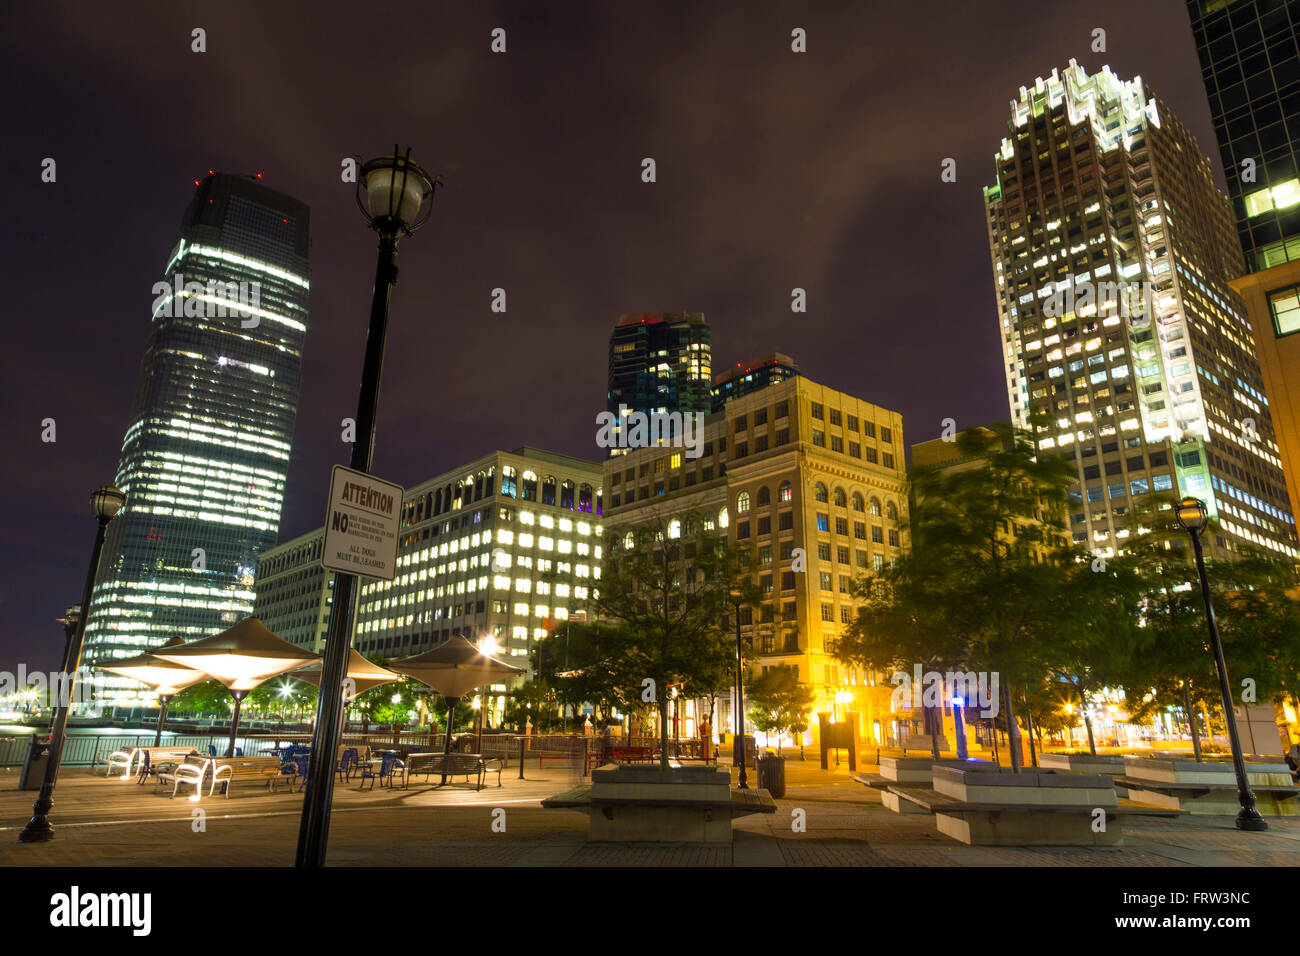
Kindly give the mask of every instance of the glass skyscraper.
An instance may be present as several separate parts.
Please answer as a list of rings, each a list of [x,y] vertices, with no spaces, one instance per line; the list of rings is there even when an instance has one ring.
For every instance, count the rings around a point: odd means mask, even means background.
[[[1189,0],[1188,8],[1194,36],[1247,271],[1254,272],[1300,258],[1300,73],[1300,47],[1296,38],[1300,23],[1300,0]]]
[[[182,221],[181,234],[152,290],[151,327],[116,478],[128,501],[109,529],[86,628],[83,664],[141,653],[177,636],[190,640],[221,631],[253,612],[257,558],[276,541],[299,393],[301,356],[307,325],[309,285],[309,210],[303,203],[264,186],[258,176],[212,173],[198,182]],[[101,695],[111,702],[134,696],[137,683],[100,673]]]
[[[608,371],[607,410],[617,415],[623,406],[630,412],[651,413],[709,413],[712,403],[711,330],[702,313],[674,312],[624,314],[610,337]],[[614,426],[616,434],[624,427],[621,421]],[[621,453],[624,449],[610,448],[611,455]]]
[[[996,183],[984,190],[1010,411],[1014,422],[1025,427],[1038,419],[1037,448],[1073,460],[1079,481],[1070,498],[1073,540],[1103,554],[1123,551],[1131,510],[1145,495],[1161,492],[1201,497],[1220,524],[1209,546],[1224,553],[1254,547],[1293,557],[1297,554],[1295,529],[1268,403],[1244,306],[1228,283],[1243,267],[1228,200],[1215,186],[1210,163],[1187,130],[1138,78],[1125,82],[1106,68],[1092,75],[1072,61],[1066,70],[1038,80],[1013,100],[1009,134],[995,158]]]

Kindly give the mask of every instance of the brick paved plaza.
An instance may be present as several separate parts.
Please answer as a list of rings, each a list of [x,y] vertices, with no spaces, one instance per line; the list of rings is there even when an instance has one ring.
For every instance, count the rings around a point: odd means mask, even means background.
[[[814,761],[787,760],[788,793],[775,815],[738,818],[733,847],[585,843],[587,816],[577,811],[541,809],[538,801],[583,781],[564,764],[528,765],[525,780],[517,780],[517,766],[506,772],[501,788],[449,786],[436,791],[416,779],[409,789],[359,791],[357,781],[336,785],[328,863],[332,865],[465,866],[1062,866],[1143,867],[1300,866],[1300,818],[1270,819],[1267,834],[1235,831],[1231,817],[1126,818],[1124,846],[1105,848],[1005,848],[964,846],[938,833],[930,815],[897,815],[882,807],[877,792],[849,779],[847,765],[822,772]],[[57,839],[45,844],[19,845],[16,837],[29,816],[35,792],[16,791],[17,772],[0,772],[0,866],[292,866],[298,831],[302,795],[236,787],[229,800],[215,794],[195,804],[180,796],[172,801],[160,787],[104,778],[80,767],[62,771],[51,816]],[[806,810],[806,833],[792,832],[792,811]],[[492,832],[493,809],[505,809],[506,832]],[[200,833],[191,814],[197,807],[207,815]]]

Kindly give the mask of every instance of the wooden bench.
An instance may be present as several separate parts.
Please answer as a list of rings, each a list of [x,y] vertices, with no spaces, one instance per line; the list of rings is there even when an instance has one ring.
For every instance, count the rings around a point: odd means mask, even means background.
[[[413,753],[407,758],[407,777],[415,773],[424,774],[426,783],[430,774],[438,774],[445,777],[455,777],[460,776],[468,779],[472,776],[476,778],[476,789],[481,790],[484,785],[484,778],[488,773],[496,772],[498,776],[498,786],[501,786],[502,761],[498,758],[473,754]]]
[[[628,762],[632,763],[641,762],[652,762],[654,758],[654,749],[647,746],[616,746],[611,748],[611,760],[618,762]]]
[[[174,798],[180,785],[195,785],[195,794],[189,799],[196,800],[201,798],[203,781],[208,777],[209,765],[213,762],[213,758],[195,753],[190,753],[180,762],[158,772],[156,776],[160,786],[169,782],[173,783],[172,799]],[[213,786],[209,785],[209,795]]]
[[[296,765],[282,762],[277,755],[235,758],[218,758],[214,763],[213,778],[210,793],[220,783],[223,787],[224,795],[229,799],[231,784],[237,779],[263,783],[265,789],[269,792],[275,792],[279,783],[288,782],[291,793],[299,777]]]

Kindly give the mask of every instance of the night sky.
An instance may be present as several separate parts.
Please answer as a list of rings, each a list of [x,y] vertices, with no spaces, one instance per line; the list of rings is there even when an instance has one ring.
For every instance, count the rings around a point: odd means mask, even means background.
[[[53,669],[64,643],[58,617],[79,598],[94,533],[87,492],[113,479],[148,332],[151,298],[196,180],[210,169],[253,173],[312,207],[312,291],[301,399],[279,540],[322,524],[330,464],[348,461],[338,422],[355,411],[376,247],[339,172],[343,157],[386,153],[398,141],[444,180],[427,227],[400,245],[375,457],[376,474],[409,486],[483,453],[528,444],[595,459],[595,414],[604,408],[608,334],[621,312],[702,310],[713,328],[714,370],[775,349],[793,356],[809,378],[903,413],[907,444],[935,437],[945,416],[963,426],[1008,418],[981,193],[1019,88],[1069,61],[1144,77],[1220,165],[1185,8],[1181,0],[1103,3],[560,3],[5,4],[0,39],[7,76],[0,99],[4,285],[2,371],[4,509],[0,513],[0,669]],[[808,312],[790,312],[791,288],[807,289]],[[943,157],[957,160],[957,183],[939,181]],[[807,30],[807,54],[790,52],[793,28]],[[493,28],[507,30],[507,53],[489,51]],[[656,159],[658,182],[641,182],[642,158]],[[207,53],[190,52],[193,28],[206,29]],[[43,158],[57,160],[57,183],[40,181]],[[489,310],[495,287],[507,290],[507,313]],[[57,420],[57,442],[41,442],[43,418]],[[1106,53],[1091,53],[1092,30],[1106,29]]]

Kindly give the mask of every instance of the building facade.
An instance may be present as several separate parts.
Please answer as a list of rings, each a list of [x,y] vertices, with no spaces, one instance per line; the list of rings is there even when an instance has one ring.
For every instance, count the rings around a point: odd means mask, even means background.
[[[321,562],[324,533],[323,527],[265,551],[259,560],[256,577],[257,589],[253,615],[284,640],[317,653],[322,653],[327,636],[334,580],[334,574],[325,570]]]
[[[737,363],[735,368],[725,370],[715,375],[712,396],[711,412],[721,411],[726,402],[735,397],[757,391],[799,374],[799,370],[793,359],[781,353],[773,353],[748,362]]]
[[[1134,502],[1152,493],[1190,494],[1204,500],[1221,527],[1208,546],[1220,555],[1254,547],[1294,558],[1297,535],[1246,310],[1227,280],[1241,271],[1242,260],[1227,200],[1215,187],[1209,162],[1186,129],[1139,79],[1124,82],[1107,68],[1090,76],[1073,61],[1066,70],[1038,80],[1013,102],[1009,133],[995,159],[996,182],[984,191],[1009,401],[1013,423],[1027,428],[1035,418],[1038,449],[1074,460],[1080,483],[1072,494],[1071,531],[1075,541],[1105,555],[1123,551],[1125,519]]]
[[[685,457],[679,447],[638,448],[605,463],[605,486],[609,494],[608,533],[681,515],[702,516],[727,533],[729,545],[754,552],[754,579],[764,601],[756,612],[741,611],[742,637],[754,647],[760,671],[779,666],[794,667],[815,693],[813,713],[859,713],[863,738],[884,743],[891,739],[890,686],[879,676],[848,669],[834,657],[836,642],[856,616],[852,578],[900,556],[907,498],[901,415],[798,376],[734,398],[707,419],[702,454],[696,460]],[[691,702],[684,714],[683,737],[695,735],[699,703]],[[736,732],[734,707],[715,729]]]
[[[712,376],[711,353],[711,331],[702,313],[677,312],[628,313],[621,317],[610,337],[606,410],[618,415],[624,410],[643,413],[706,413],[710,410]],[[621,442],[616,441],[610,451],[611,455],[622,453]],[[615,426],[616,437],[623,426],[621,422]]]
[[[1300,165],[1296,151],[1300,138],[1300,0],[1225,3],[1189,0],[1188,8],[1240,241],[1245,255],[1246,274],[1232,278],[1230,285],[1244,301],[1269,403],[1293,515],[1300,515],[1300,334],[1300,229]]]
[[[258,177],[213,172],[199,181],[184,216],[180,236],[153,290],[152,324],[115,483],[127,494],[126,506],[110,526],[87,620],[83,659],[87,662],[135,655],[177,636],[190,640],[221,631],[253,612],[257,559],[276,540],[298,401],[301,357],[307,326],[309,283],[309,210],[303,203],[263,185]],[[106,699],[125,702],[135,697],[137,682],[103,673]]]
[[[496,451],[405,490],[397,572],[394,581],[362,579],[352,646],[370,660],[405,658],[431,649],[455,634],[478,644],[489,638],[495,641],[495,655],[526,669],[533,643],[573,615],[583,613],[601,572],[603,520],[601,464],[527,446],[509,452]],[[287,639],[319,651],[327,632],[333,575],[319,570],[321,529],[268,551],[263,557],[269,584],[262,621]],[[488,721],[500,719],[507,684],[494,684],[488,702]]]

